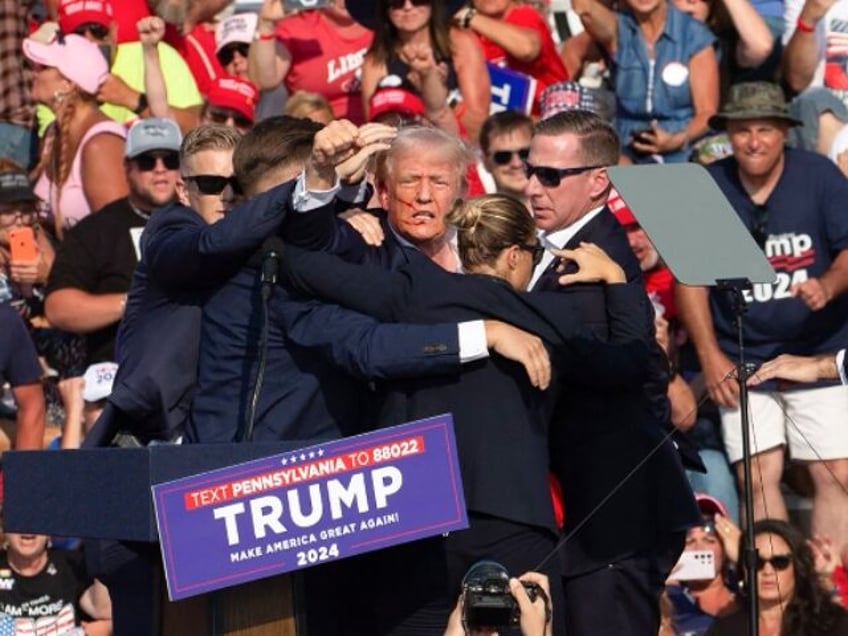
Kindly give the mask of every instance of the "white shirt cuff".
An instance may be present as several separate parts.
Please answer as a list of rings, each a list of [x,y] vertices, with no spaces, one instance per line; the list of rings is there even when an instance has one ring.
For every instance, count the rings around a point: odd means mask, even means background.
[[[846,352],[846,348],[841,350],[836,353],[836,364],[840,379],[843,384],[848,384],[848,377],[846,377],[844,366],[844,360]]]
[[[458,333],[460,358],[460,362],[463,364],[486,358],[489,356],[487,345],[485,328],[483,319],[458,323]]]
[[[297,212],[307,212],[324,206],[332,202],[340,189],[339,181],[337,177],[335,184],[331,189],[318,191],[312,190],[307,190],[305,182],[305,170],[298,176],[292,196],[292,201],[293,209]]]

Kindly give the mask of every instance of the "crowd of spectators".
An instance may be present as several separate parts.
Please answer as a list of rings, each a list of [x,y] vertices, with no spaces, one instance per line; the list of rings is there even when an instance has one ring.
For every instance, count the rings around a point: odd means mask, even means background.
[[[848,197],[848,0],[573,0],[565,13],[543,0],[333,0],[300,10],[281,0],[241,3],[228,0],[0,0],[0,449],[78,448],[102,410],[133,411],[132,392],[147,390],[123,382],[133,360],[123,345],[154,337],[163,303],[183,303],[179,320],[199,333],[203,306],[225,337],[240,337],[244,349],[257,337],[234,313],[250,285],[226,280],[240,269],[210,267],[262,242],[260,235],[188,261],[175,279],[176,243],[143,241],[145,226],[164,208],[202,215],[191,231],[214,225],[246,198],[258,215],[305,166],[317,131],[335,121],[357,134],[367,156],[353,168],[339,160],[344,228],[375,245],[395,234],[450,272],[464,271],[461,201],[487,193],[507,196],[527,209],[546,249],[560,228],[546,226],[544,196],[597,166],[561,171],[566,148],[553,144],[531,162],[531,143],[540,123],[566,111],[591,111],[612,125],[620,138],[620,164],[696,162],[707,169],[777,273],[776,282],[746,290],[748,357],[764,373],[751,377],[755,537],[763,562],[755,578],[738,565],[742,462],[734,318],[717,291],[679,285],[625,200],[612,188],[605,203],[625,232],[654,309],[655,343],[668,361],[667,420],[677,439],[694,447],[707,471],[688,471],[705,523],[689,530],[685,550],[712,551],[715,568],[710,579],[669,580],[663,599],[663,634],[732,633],[745,618],[742,599],[756,587],[762,599],[760,623],[771,634],[844,633],[845,619],[829,607],[848,598],[848,398],[843,357],[830,357],[848,344],[848,228],[842,208]],[[163,438],[233,439],[183,427],[191,408],[213,411],[226,401],[236,423],[249,398],[251,379],[217,370],[195,340],[189,360],[201,359],[197,384],[170,388],[157,429]],[[435,129],[396,153],[431,152],[455,142],[462,152],[445,160],[453,184],[430,175],[435,220],[400,211],[398,230],[391,215],[404,207],[410,184],[392,182],[391,167],[370,157],[390,148],[397,130],[411,126]],[[111,609],[103,589],[68,556],[75,577],[56,614],[63,627],[107,634]],[[28,578],[59,562],[39,536],[10,536],[7,573]],[[364,381],[406,371],[382,367],[344,369],[345,375],[359,375],[355,391],[369,391]],[[794,517],[789,492],[813,502],[810,519]],[[527,267],[539,265],[529,237],[513,255]],[[338,320],[371,335],[371,323],[314,313],[309,320]],[[354,209],[386,207],[390,220]],[[805,544],[789,518],[815,538]],[[801,356],[815,356],[817,368],[800,366]],[[178,364],[170,350],[156,364]],[[355,188],[367,172],[372,186]],[[380,189],[381,173],[395,191]],[[542,124],[542,138],[556,137]]]

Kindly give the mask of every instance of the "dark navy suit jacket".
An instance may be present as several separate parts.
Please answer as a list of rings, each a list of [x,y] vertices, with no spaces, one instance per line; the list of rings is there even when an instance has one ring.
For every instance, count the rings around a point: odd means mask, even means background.
[[[653,310],[646,304],[647,310],[641,317],[643,333],[653,342],[648,381],[612,392],[605,386],[587,384],[564,392],[557,407],[551,430],[551,464],[562,483],[566,514],[566,534],[575,531],[563,548],[566,575],[573,575],[593,570],[632,554],[659,545],[669,533],[687,528],[697,522],[698,512],[678,454],[671,441],[660,442],[670,427],[666,395],[667,385],[667,366],[664,355],[654,341]],[[564,246],[573,249],[582,241],[595,243],[624,268],[629,281],[641,282],[641,271],[623,229],[610,211],[605,208]],[[542,274],[534,289],[555,291],[564,296],[574,293],[569,287],[560,287],[557,282],[558,274],[552,267]],[[602,306],[605,301],[602,288],[597,285],[581,285],[575,288],[583,294],[581,302]],[[623,484],[608,501],[603,501],[619,484]]]
[[[495,357],[464,368],[462,374],[423,382],[387,383],[379,421],[383,426],[447,411],[453,412],[468,507],[472,510],[524,523],[553,528],[550,500],[546,488],[548,428],[553,405],[549,396],[532,388],[518,364]],[[486,315],[506,320],[536,333],[552,344],[567,342],[586,360],[586,339],[581,347],[576,336],[585,322],[594,326],[594,330],[605,337],[608,329],[606,305],[576,299],[570,303],[558,294],[518,295],[499,284],[480,285],[477,277],[447,277],[456,281],[450,293],[444,278],[425,278],[423,292],[414,298],[403,292],[393,301],[399,311],[379,314],[379,306],[354,305],[354,299],[344,291],[356,288],[348,278],[325,290],[335,300],[377,313],[383,318],[444,319],[471,319]],[[379,248],[367,247],[356,232],[326,216],[323,234],[311,226],[320,246],[348,260],[396,270],[418,283],[419,272],[436,267],[417,250],[403,246],[388,224],[384,213],[379,213],[386,239]],[[375,295],[381,285],[367,284]],[[645,364],[635,364],[638,373],[644,372]],[[370,282],[370,274],[362,274],[362,279]],[[291,237],[296,240],[299,234],[293,229]],[[562,369],[572,369],[575,365],[564,364]],[[304,220],[302,216],[293,220],[295,224]],[[641,384],[641,376],[630,384]],[[623,371],[628,363],[618,362]]]
[[[116,359],[119,367],[109,401],[111,406],[86,440],[86,446],[108,443],[118,428],[136,435],[144,441],[173,438],[182,433],[194,391],[202,305],[208,292],[232,274],[268,235],[276,231],[285,217],[293,186],[290,182],[277,187],[239,206],[217,223],[209,225],[193,210],[177,203],[154,212],[141,238],[142,257],[135,271],[117,341]]]
[[[639,284],[609,286],[609,330],[618,344],[608,345],[591,336],[582,326],[584,319],[576,304],[558,294],[531,294],[514,292],[505,281],[494,277],[450,274],[415,249],[407,249],[406,262],[391,273],[378,266],[353,266],[325,253],[306,253],[290,248],[286,255],[289,283],[305,293],[316,294],[387,320],[410,321],[467,320],[488,317],[504,320],[537,334],[553,345],[553,358],[562,383],[586,375],[612,387],[642,382],[647,366],[648,344],[641,339],[641,322],[632,318],[645,310],[646,298]],[[387,425],[449,411],[453,414],[467,506],[474,511],[555,530],[547,484],[548,454],[548,429],[557,390],[539,391],[531,386],[522,366],[495,355],[466,367],[461,373],[432,379],[385,383],[379,423]],[[607,329],[606,309],[594,322],[597,329]]]

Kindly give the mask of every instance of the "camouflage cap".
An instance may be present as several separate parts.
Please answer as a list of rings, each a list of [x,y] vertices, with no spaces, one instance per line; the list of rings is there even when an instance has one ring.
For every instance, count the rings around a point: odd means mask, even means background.
[[[727,120],[763,119],[779,119],[786,122],[791,126],[801,126],[801,122],[789,115],[788,107],[781,87],[774,83],[758,81],[759,82],[747,82],[736,84],[730,87],[729,95],[723,110],[710,118],[709,124],[713,129],[725,130]]]

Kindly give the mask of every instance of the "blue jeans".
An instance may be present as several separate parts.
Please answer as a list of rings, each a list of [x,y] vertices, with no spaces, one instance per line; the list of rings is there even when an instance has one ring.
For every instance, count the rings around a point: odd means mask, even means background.
[[[6,122],[0,122],[0,157],[5,157],[10,158],[21,164],[25,168],[29,168],[35,154],[36,142],[36,136],[33,130],[24,127],[19,125]]]
[[[739,525],[738,512],[739,504],[734,477],[725,454],[721,451],[710,449],[700,449],[699,454],[707,469],[707,474],[696,473],[691,471],[686,471],[690,484],[695,492],[708,494],[720,500],[726,507],[730,517],[735,524]]]

